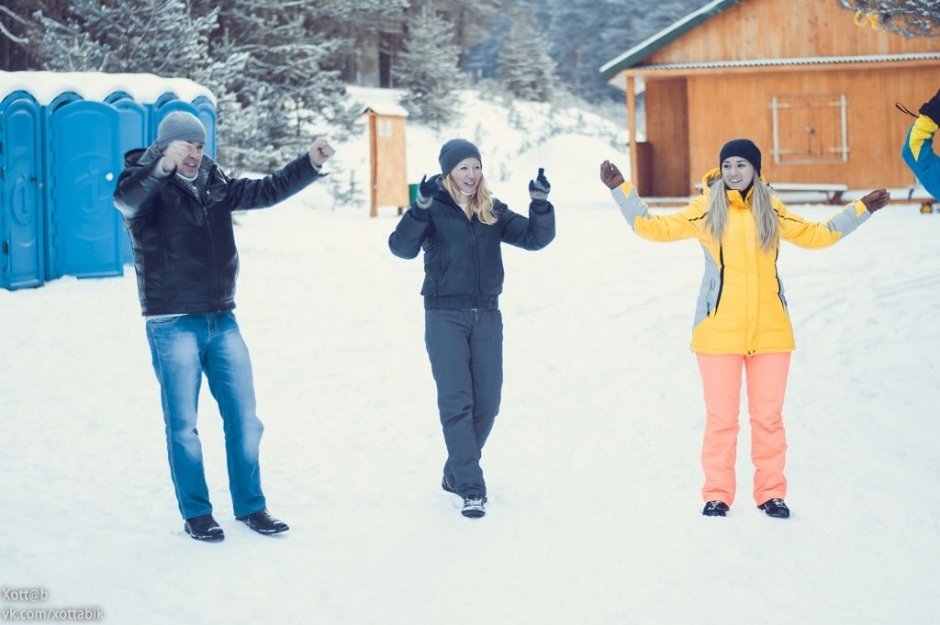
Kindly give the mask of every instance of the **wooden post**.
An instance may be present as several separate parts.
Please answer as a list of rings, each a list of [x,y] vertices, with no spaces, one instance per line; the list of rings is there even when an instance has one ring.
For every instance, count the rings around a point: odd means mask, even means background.
[[[368,111],[369,136],[370,154],[370,217],[376,217],[378,213],[378,199],[377,195],[378,187],[378,151],[376,113],[372,111]]]
[[[631,175],[630,179],[633,184],[637,186],[639,179],[637,137],[635,85],[635,78],[630,75],[626,75],[626,89],[627,111],[629,134],[628,147],[629,145],[630,167]]]

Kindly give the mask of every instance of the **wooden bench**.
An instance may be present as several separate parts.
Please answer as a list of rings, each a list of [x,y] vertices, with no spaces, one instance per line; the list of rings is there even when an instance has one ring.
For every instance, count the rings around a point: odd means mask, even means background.
[[[771,183],[771,188],[778,192],[787,193],[822,193],[825,197],[828,204],[838,204],[842,203],[842,196],[848,189],[847,185],[832,183]]]
[[[801,193],[814,194],[822,194],[828,204],[838,204],[842,203],[842,196],[848,189],[847,185],[834,183],[772,183],[769,185],[776,193],[791,194],[797,194]],[[696,191],[701,192],[702,186],[700,182],[695,185]]]

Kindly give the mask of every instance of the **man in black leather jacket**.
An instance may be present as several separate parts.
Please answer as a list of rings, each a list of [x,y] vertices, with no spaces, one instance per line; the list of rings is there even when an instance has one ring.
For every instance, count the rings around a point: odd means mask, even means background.
[[[155,372],[160,386],[171,475],[185,529],[194,539],[213,542],[224,539],[223,531],[212,515],[196,424],[199,389],[204,372],[223,419],[230,491],[236,518],[263,535],[287,531],[288,525],[269,515],[260,482],[259,449],[263,426],[256,414],[250,358],[233,312],[238,262],[231,211],[272,206],[321,178],[320,168],[334,153],[326,139],[315,139],[307,153],[263,179],[229,178],[212,159],[203,154],[207,133],[196,116],[180,110],[167,115],[159,126],[157,139],[150,147],[129,152],[114,195],[115,205],[125,218],[134,254],[139,296]]]

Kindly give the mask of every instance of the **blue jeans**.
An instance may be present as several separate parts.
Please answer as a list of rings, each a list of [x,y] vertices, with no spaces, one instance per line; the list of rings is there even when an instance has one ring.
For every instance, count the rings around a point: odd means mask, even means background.
[[[203,372],[207,378],[210,390],[218,405],[223,422],[229,483],[235,517],[242,517],[265,508],[266,504],[260,482],[259,449],[263,426],[257,415],[250,358],[233,313],[219,312],[147,320],[146,327],[155,373],[160,385],[169,463],[180,511],[184,519],[212,513],[204,471],[201,445],[197,428],[197,408]]]
[[[503,327],[501,313],[497,310],[427,310],[425,339],[438,394],[438,405],[448,456],[444,469],[444,476],[452,483],[459,494],[465,497],[486,496],[486,487],[480,463],[482,449],[489,435],[499,409],[503,377],[502,364],[502,349]]]

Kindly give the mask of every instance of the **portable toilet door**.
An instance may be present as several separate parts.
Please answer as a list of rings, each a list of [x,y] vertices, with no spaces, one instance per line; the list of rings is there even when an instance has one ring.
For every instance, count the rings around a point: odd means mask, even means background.
[[[41,109],[32,96],[21,90],[10,94],[0,102],[0,181],[2,197],[0,210],[0,286],[9,290],[39,286],[44,283],[43,202],[41,185]]]
[[[149,108],[133,100],[131,96],[124,92],[119,91],[109,95],[104,101],[117,109],[119,120],[119,142],[120,169],[123,170],[124,160],[124,155],[132,149],[145,147],[149,145]],[[125,228],[118,234],[121,241],[121,254],[122,262],[127,263],[133,260],[133,253],[128,235]]]
[[[209,99],[203,96],[198,96],[192,103],[196,115],[202,122],[206,129],[207,135],[207,141],[204,152],[213,159],[217,159],[217,115],[215,107]]]
[[[113,193],[124,159],[120,149],[120,118],[116,109],[107,103],[80,100],[73,94],[62,94],[47,107],[46,121],[47,127],[47,205],[51,207],[48,219],[47,254],[47,279],[69,274],[79,277],[98,277],[123,275],[121,240],[125,229],[120,213],[113,206]]]

